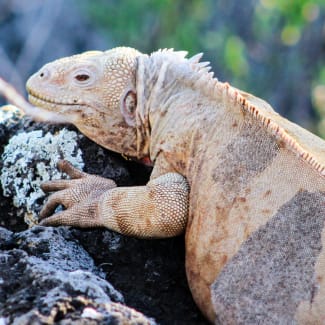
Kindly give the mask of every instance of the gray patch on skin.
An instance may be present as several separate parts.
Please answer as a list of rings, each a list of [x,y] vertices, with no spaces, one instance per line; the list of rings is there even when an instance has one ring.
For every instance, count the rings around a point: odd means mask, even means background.
[[[216,167],[212,176],[214,181],[221,184],[226,192],[238,192],[240,188],[240,184],[247,184],[248,179],[253,177],[257,174],[262,172],[270,163],[274,159],[278,152],[278,146],[275,137],[270,135],[267,130],[254,120],[249,119],[244,125],[236,138],[227,145],[226,149],[222,154],[222,162]]]
[[[325,192],[313,193],[305,191],[300,191],[287,203],[281,207],[276,215],[265,225],[258,230],[243,244],[238,252],[228,263],[212,286],[212,301],[220,322],[225,324],[295,324],[294,316],[299,303],[306,300],[311,301],[317,292],[314,266],[322,248],[321,235],[324,226],[325,212]]]

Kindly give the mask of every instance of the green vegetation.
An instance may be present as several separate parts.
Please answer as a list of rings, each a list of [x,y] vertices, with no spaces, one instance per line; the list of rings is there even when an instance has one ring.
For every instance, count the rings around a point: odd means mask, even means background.
[[[125,45],[134,47],[144,52],[150,52],[160,48],[172,48],[189,51],[190,56],[200,51],[205,53],[204,59],[210,60],[217,77],[222,80],[227,80],[236,86],[251,92],[269,101],[281,113],[325,137],[325,40],[325,0],[249,0],[245,1],[207,0],[145,0],[141,1],[127,0],[89,0],[83,3],[84,9],[94,23],[101,27],[107,38],[109,46]]]

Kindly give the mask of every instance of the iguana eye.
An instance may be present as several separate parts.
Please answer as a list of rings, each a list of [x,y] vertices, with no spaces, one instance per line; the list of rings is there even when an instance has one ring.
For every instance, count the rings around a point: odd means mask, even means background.
[[[97,71],[92,67],[74,67],[72,72],[70,76],[72,83],[73,83],[78,87],[91,87],[96,81]]]
[[[89,79],[89,75],[85,74],[79,74],[75,76],[75,79],[82,82],[83,81],[85,81]]]

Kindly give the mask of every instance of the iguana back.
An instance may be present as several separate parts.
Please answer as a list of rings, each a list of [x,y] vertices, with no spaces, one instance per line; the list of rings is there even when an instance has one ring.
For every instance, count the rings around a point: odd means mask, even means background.
[[[306,318],[320,319],[320,312],[324,318],[324,283],[323,283],[325,255],[322,249],[324,241],[325,197],[325,180],[322,174],[325,151],[324,141],[286,120],[270,110],[262,101],[250,96],[242,97],[239,91],[236,99],[236,90],[230,87],[226,92],[231,100],[225,99],[222,116],[215,125],[202,127],[207,131],[204,141],[188,171],[191,186],[190,201],[190,213],[186,235],[186,258],[187,272],[192,291],[203,310],[209,310],[209,297],[212,296],[213,307],[221,323],[266,324],[283,324]]]

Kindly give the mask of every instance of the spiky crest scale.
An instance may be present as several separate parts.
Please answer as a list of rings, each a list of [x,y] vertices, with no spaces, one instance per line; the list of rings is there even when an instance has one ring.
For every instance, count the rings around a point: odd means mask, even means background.
[[[188,52],[174,52],[172,48],[171,50],[162,50],[155,52],[151,55],[156,61],[163,60],[170,60],[175,62],[175,58],[178,62],[187,63],[193,72],[190,74],[185,70],[181,79],[187,84],[194,85],[203,95],[212,100],[221,101],[225,101],[246,113],[250,114],[256,121],[262,124],[264,128],[281,141],[293,152],[314,169],[321,174],[325,178],[325,158],[312,152],[311,148],[306,149],[294,138],[294,134],[290,134],[287,129],[287,125],[283,127],[277,113],[272,109],[270,105],[260,99],[257,100],[265,107],[260,108],[252,104],[250,100],[244,97],[244,93],[226,83],[221,82],[213,76],[213,72],[209,72],[211,68],[209,62],[200,62],[202,57],[202,53],[197,54],[187,59],[185,57]],[[290,124],[292,123],[286,120],[286,123]]]

